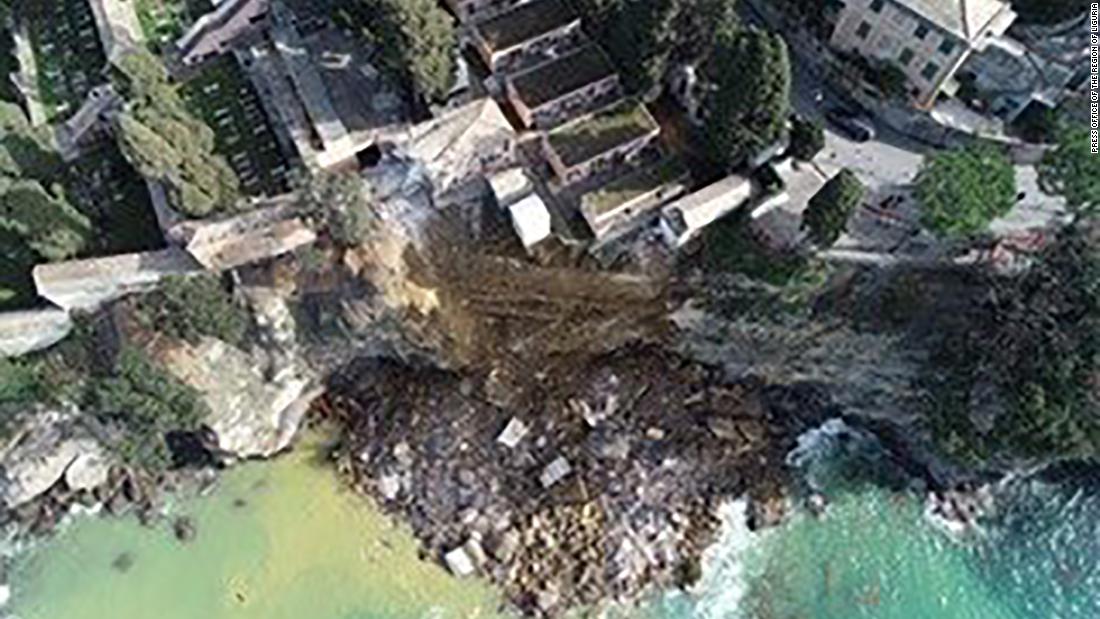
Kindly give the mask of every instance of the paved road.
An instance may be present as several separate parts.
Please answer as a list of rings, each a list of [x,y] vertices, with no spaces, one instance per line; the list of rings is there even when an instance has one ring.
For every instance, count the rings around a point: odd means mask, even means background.
[[[843,167],[851,168],[874,192],[885,192],[898,185],[908,183],[915,176],[925,153],[931,149],[876,122],[877,139],[863,143],[853,142],[826,123],[826,148],[816,160],[823,170],[831,174]],[[792,85],[791,100],[793,109],[802,116],[824,121],[824,110],[835,107],[847,107],[843,95],[829,87],[819,73],[817,61],[797,55],[799,50],[792,44]],[[762,27],[778,30],[767,23],[763,15],[757,12],[749,1],[737,3],[743,20]]]

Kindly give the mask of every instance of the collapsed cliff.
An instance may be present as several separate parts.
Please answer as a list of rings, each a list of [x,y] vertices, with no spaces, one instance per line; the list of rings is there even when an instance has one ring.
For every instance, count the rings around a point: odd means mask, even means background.
[[[828,415],[828,405],[816,394],[728,378],[721,368],[697,363],[656,346],[627,346],[613,353],[554,365],[551,372],[541,372],[505,405],[494,404],[494,383],[485,375],[462,374],[380,360],[363,360],[337,380],[328,406],[348,428],[339,463],[354,485],[409,522],[429,555],[460,575],[483,574],[499,584],[517,607],[530,614],[557,615],[564,610],[614,599],[633,600],[653,586],[684,586],[698,577],[701,552],[712,543],[716,529],[715,508],[721,501],[748,493],[757,500],[757,525],[767,525],[786,493],[784,458],[800,432]]]

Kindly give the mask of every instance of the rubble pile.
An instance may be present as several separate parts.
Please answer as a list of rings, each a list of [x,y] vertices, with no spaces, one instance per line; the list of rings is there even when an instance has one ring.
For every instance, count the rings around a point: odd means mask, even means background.
[[[531,380],[502,407],[494,404],[493,383],[435,369],[420,369],[384,360],[363,360],[335,384],[327,406],[346,423],[347,437],[337,461],[356,486],[408,521],[428,553],[458,575],[482,574],[499,584],[516,607],[531,615],[545,616],[611,599],[631,601],[650,586],[684,586],[697,578],[699,557],[716,532],[715,506],[725,499],[747,493],[761,504],[773,505],[785,486],[783,458],[808,418],[789,414],[789,392],[755,383],[726,381],[720,368],[694,363],[656,346],[635,346],[586,361],[552,364],[555,373],[530,372]]]

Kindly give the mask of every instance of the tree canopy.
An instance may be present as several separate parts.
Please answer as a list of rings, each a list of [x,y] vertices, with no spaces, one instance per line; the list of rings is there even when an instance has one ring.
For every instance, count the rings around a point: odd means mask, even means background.
[[[790,107],[791,67],[786,45],[781,36],[753,28],[718,30],[715,48],[701,66],[701,79],[710,84],[701,101],[702,128],[701,141],[708,157],[717,167],[728,168],[739,164],[782,138]]]
[[[968,460],[1004,459],[1091,458],[1100,455],[1100,408],[1097,401],[1097,362],[1100,351],[1100,260],[1097,229],[1091,224],[1071,227],[1040,258],[1039,262],[1020,279],[993,282],[962,333],[947,333],[930,361],[941,379],[930,390],[933,394],[933,429],[945,451]],[[975,421],[975,409],[990,408],[994,416],[986,429]]]
[[[1015,205],[1017,192],[1014,168],[1006,156],[999,150],[990,146],[976,145],[961,149],[939,153],[926,158],[916,180],[916,195],[921,204],[923,224],[938,234],[947,237],[961,237],[978,233],[984,230],[992,220],[1007,213]]]
[[[190,277],[176,277],[165,280],[157,289],[135,299],[135,317],[144,328],[154,332],[194,342],[204,335],[217,338],[235,346],[240,346],[244,341],[249,322],[248,314],[243,307],[237,304],[218,276],[204,274]]]
[[[368,40],[381,46],[383,59],[391,73],[401,76],[406,85],[430,100],[443,101],[454,83],[457,36],[454,21],[437,0],[338,0],[335,8],[337,21],[343,25],[357,31]]]
[[[378,226],[377,216],[372,209],[364,189],[363,180],[355,173],[337,173],[317,171],[300,183],[299,194],[303,200],[301,206],[306,216],[319,226],[324,228],[332,239],[345,246],[359,245],[368,239]]]
[[[811,161],[825,146],[825,134],[823,124],[819,121],[802,118],[801,116],[794,116],[791,123],[789,155],[801,161]]]
[[[811,199],[803,216],[803,227],[809,230],[811,239],[820,247],[828,247],[834,244],[844,231],[850,217],[862,202],[867,189],[850,170],[845,168],[826,183]]]
[[[35,264],[71,258],[81,253],[92,241],[92,225],[88,218],[70,203],[60,183],[62,161],[50,144],[48,132],[32,128],[20,108],[13,104],[0,102],[0,307],[21,305],[33,299],[34,293],[29,271]]]
[[[170,82],[163,64],[147,50],[132,50],[115,61],[115,80],[128,104],[126,110],[118,116],[115,125],[116,133],[122,153],[143,176],[164,183],[176,207],[186,216],[201,217],[235,208],[239,195],[239,180],[223,158],[214,152],[214,135],[211,129],[187,110],[175,85]]]
[[[1045,157],[1038,167],[1041,182],[1044,189],[1064,196],[1070,208],[1084,212],[1094,212],[1100,205],[1100,158],[1092,153],[1089,132],[1083,127],[1074,127],[1064,122],[1058,129],[1056,146]]]
[[[696,62],[712,50],[715,30],[732,28],[737,24],[733,0],[582,0],[579,4],[585,19],[585,26],[606,49],[619,70],[625,89],[634,94],[647,94],[659,86],[666,71],[676,62]]]
[[[125,430],[116,449],[123,459],[133,464],[153,469],[166,468],[170,463],[170,451],[165,437],[171,432],[196,430],[209,411],[197,391],[174,378],[156,366],[141,352],[134,348],[124,347],[111,374],[96,382],[92,391],[92,404],[101,420],[121,427]]]

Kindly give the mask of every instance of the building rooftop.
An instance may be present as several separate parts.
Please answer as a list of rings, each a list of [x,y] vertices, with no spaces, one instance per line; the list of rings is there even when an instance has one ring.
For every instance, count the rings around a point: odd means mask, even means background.
[[[586,218],[594,220],[614,211],[622,205],[628,203],[659,189],[664,186],[684,178],[688,173],[680,158],[670,157],[655,164],[634,170],[613,180],[607,184],[584,195],[581,199],[581,209]]]
[[[597,45],[589,44],[575,51],[539,65],[512,77],[511,83],[520,99],[530,108],[534,109],[614,74],[615,70],[604,52]]]
[[[491,51],[506,50],[555,30],[579,19],[576,13],[562,0],[531,0],[505,12],[478,23],[475,28]]]
[[[1013,14],[1008,3],[1001,0],[894,0],[900,5],[921,16],[939,27],[967,40],[974,40],[997,18],[1006,14]]]
[[[549,144],[565,166],[570,168],[588,161],[614,148],[659,131],[659,127],[644,105],[632,100],[624,100],[562,126],[548,134]]]

